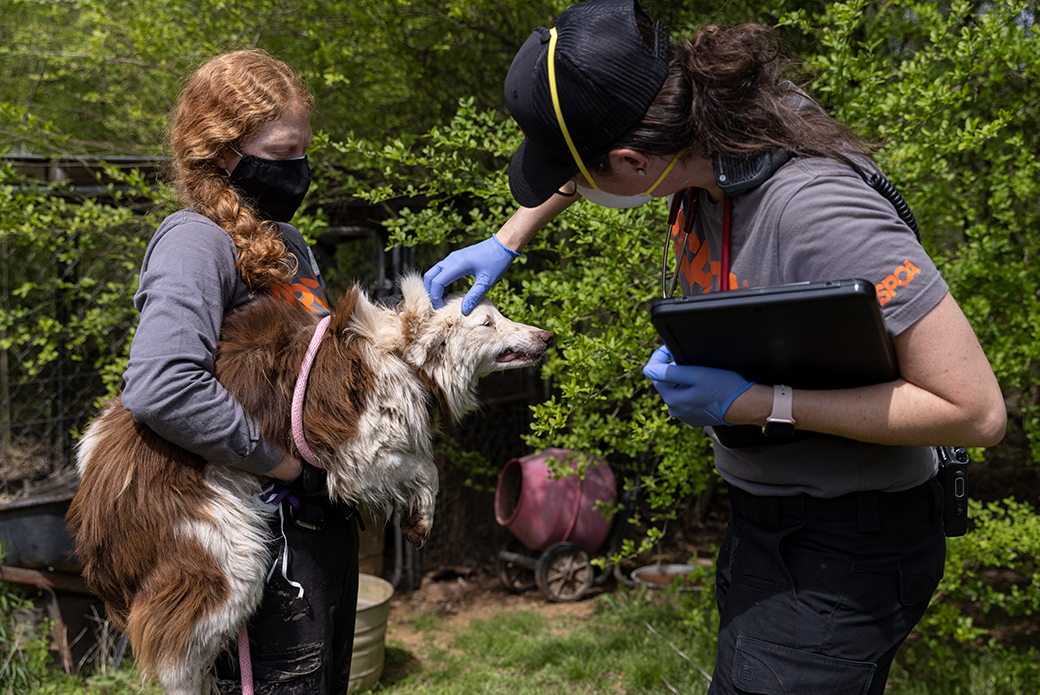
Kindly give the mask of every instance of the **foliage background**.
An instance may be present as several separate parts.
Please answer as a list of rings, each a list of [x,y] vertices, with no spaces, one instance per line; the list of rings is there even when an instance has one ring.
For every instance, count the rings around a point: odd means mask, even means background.
[[[374,204],[413,199],[385,223],[394,245],[415,247],[417,265],[424,268],[452,249],[491,235],[513,210],[504,169],[521,136],[504,111],[500,85],[512,56],[534,26],[550,24],[567,0],[515,1],[487,0],[186,0],[8,0],[0,33],[0,147],[13,154],[162,155],[165,118],[184,76],[205,58],[225,49],[259,45],[303,71],[316,96],[314,165],[319,174],[300,224],[312,237],[320,234],[334,205],[356,198]],[[1036,511],[1001,501],[1009,491],[987,486],[987,466],[1035,497],[1040,453],[1040,276],[1035,269],[1040,243],[1040,129],[1036,128],[1040,89],[1035,2],[932,2],[915,1],[673,3],[651,0],[643,4],[679,34],[708,22],[759,21],[776,26],[798,61],[791,74],[827,108],[878,145],[877,159],[910,203],[929,249],[980,338],[1004,391],[1010,415],[1008,435],[1000,446],[974,453],[975,474],[989,506],[972,510],[981,525],[1004,513],[1020,520],[998,541],[1022,548],[1002,600],[978,587],[981,552],[951,552],[952,597],[986,605],[986,616],[1034,616],[1040,591],[1035,549],[1014,529],[1030,528]],[[673,422],[639,371],[657,341],[645,309],[655,297],[666,211],[661,201],[628,212],[578,203],[542,232],[491,295],[507,313],[557,332],[560,346],[543,369],[554,395],[536,408],[529,446],[565,446],[605,456],[624,477],[638,477],[647,501],[646,544],[658,540],[677,513],[713,479],[709,443],[702,433]],[[105,267],[134,262],[160,215],[174,206],[167,189],[128,177],[136,204],[70,204],[68,196],[32,187],[3,168],[0,229],[5,244],[38,249],[17,271],[53,258],[56,230],[75,229],[80,250],[100,249]],[[4,355],[20,341],[36,346],[19,368],[45,363],[60,340],[107,367],[110,386],[118,382],[120,348],[107,341],[130,330],[126,304],[113,300],[95,315],[75,316],[76,345],[67,329],[44,323],[39,309],[54,291],[132,292],[134,279],[110,279],[85,289],[54,276],[22,281],[1,310]],[[936,634],[956,623],[948,639],[969,641],[992,636],[981,616],[936,612]]]

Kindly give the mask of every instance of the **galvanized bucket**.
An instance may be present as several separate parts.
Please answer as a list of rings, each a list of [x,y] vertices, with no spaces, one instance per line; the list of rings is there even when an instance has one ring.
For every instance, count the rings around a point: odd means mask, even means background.
[[[387,580],[368,574],[360,574],[356,620],[348,692],[358,692],[367,690],[378,682],[383,672],[385,652],[385,639],[391,598],[394,591],[393,587]]]

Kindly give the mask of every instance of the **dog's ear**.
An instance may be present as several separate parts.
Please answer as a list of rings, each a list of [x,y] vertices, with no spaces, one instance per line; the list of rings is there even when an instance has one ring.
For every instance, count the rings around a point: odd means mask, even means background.
[[[333,332],[337,334],[343,331],[350,321],[355,310],[360,294],[359,287],[355,285],[343,293],[337,301],[333,308],[330,326]]]
[[[419,317],[426,317],[432,314],[434,310],[429,296],[424,287],[422,278],[417,274],[411,273],[399,278],[403,296],[403,312]]]
[[[426,292],[421,278],[415,274],[410,274],[400,278],[400,284],[404,298],[398,306],[398,315],[401,321],[402,333],[406,345],[411,345],[420,340],[422,335],[426,334],[426,329],[434,317],[434,311],[431,300]]]
[[[445,348],[447,335],[454,322],[447,316],[432,313],[424,318],[413,313],[401,312],[402,328],[405,338],[408,360],[417,366],[425,364],[437,358]]]
[[[417,366],[427,364],[438,357],[445,348],[445,340],[458,323],[461,315],[457,307],[457,303],[440,310],[434,310],[428,294],[419,275],[410,274],[401,278],[400,283],[404,298],[399,313],[405,338],[408,360]]]
[[[379,324],[377,315],[378,311],[358,285],[354,285],[343,294],[336,304],[332,314],[330,329],[335,335],[341,335],[349,328],[358,334],[370,340],[377,340]]]

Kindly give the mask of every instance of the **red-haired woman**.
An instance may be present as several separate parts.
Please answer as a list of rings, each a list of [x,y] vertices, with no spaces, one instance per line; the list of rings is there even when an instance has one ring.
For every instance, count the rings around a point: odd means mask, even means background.
[[[260,608],[249,620],[249,642],[256,693],[345,693],[348,685],[357,595],[357,523],[352,510],[330,504],[325,493],[322,473],[259,434],[259,427],[214,377],[214,355],[224,316],[264,293],[301,304],[316,313],[328,313],[322,277],[302,234],[288,223],[305,197],[311,177],[305,153],[312,139],[310,116],[313,99],[291,67],[259,50],[241,50],[220,55],[203,64],[186,83],[175,108],[170,136],[174,184],[186,207],[163,220],[146,250],[134,303],[141,316],[131,347],[122,400],[134,418],[165,438],[213,463],[235,467],[285,483],[302,504],[281,524],[277,514],[272,517],[272,557],[285,558],[270,574]],[[238,659],[221,658],[214,669],[214,678],[221,693],[239,692]],[[321,517],[323,524],[295,524],[292,519]]]

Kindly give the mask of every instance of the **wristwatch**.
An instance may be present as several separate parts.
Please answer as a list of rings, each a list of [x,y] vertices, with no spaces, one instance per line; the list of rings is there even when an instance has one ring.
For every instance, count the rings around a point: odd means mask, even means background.
[[[795,430],[795,422],[792,412],[793,389],[784,385],[774,385],[772,413],[767,417],[763,432],[766,437],[779,439],[792,437]]]

